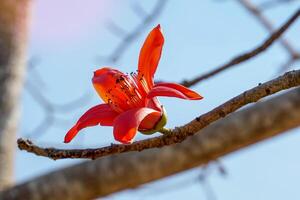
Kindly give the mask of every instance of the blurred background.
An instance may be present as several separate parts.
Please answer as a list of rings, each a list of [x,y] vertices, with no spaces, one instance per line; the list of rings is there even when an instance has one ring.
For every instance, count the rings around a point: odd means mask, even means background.
[[[84,129],[70,144],[64,144],[63,139],[66,132],[87,109],[101,102],[91,83],[93,71],[104,66],[110,66],[124,72],[136,71],[139,52],[142,44],[149,31],[160,23],[165,37],[165,44],[161,60],[156,75],[156,79],[177,82],[190,79],[213,69],[234,57],[259,45],[270,35],[271,30],[279,27],[300,7],[300,0],[203,0],[175,1],[159,0],[155,1],[121,0],[92,0],[84,2],[78,0],[50,1],[34,0],[32,8],[28,52],[28,67],[25,87],[22,97],[22,107],[21,126],[17,136],[29,138],[41,146],[53,146],[61,148],[76,148],[99,147],[114,143],[111,127],[96,127]],[[104,199],[245,199],[293,199],[300,196],[300,159],[298,155],[300,148],[300,129],[296,129],[288,133],[229,155],[203,168],[194,169],[144,186],[135,190],[126,191],[109,196]],[[299,69],[299,57],[293,58],[293,53],[300,54],[300,19],[284,34],[284,39],[293,50],[287,50],[286,45],[278,41],[268,50],[251,60],[193,86],[194,89],[205,97],[203,101],[189,101],[167,98],[160,98],[168,113],[168,128],[185,124],[198,115],[206,112],[240,93],[291,69]],[[80,160],[61,160],[55,161],[24,152],[18,151],[15,160],[16,182],[22,182],[50,171],[80,162]],[[146,137],[138,133],[136,140]]]

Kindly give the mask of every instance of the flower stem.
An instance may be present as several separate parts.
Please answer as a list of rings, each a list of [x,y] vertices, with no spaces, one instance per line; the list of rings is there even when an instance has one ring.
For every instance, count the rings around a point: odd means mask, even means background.
[[[167,135],[171,133],[171,129],[163,127],[164,128],[162,128],[159,130],[157,131],[159,132],[163,134],[163,135]]]

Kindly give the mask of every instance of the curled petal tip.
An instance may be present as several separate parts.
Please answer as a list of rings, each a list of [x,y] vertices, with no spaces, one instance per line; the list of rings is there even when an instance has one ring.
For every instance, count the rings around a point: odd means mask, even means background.
[[[159,24],[153,29],[155,30],[159,32],[161,33],[159,34],[163,34],[161,25]]]
[[[64,138],[64,143],[68,143],[72,141],[73,139],[77,134],[78,133],[77,124],[71,128],[67,133]]]
[[[72,139],[65,137],[64,139],[64,143],[66,143],[66,144],[71,142]]]
[[[189,97],[192,98],[189,100],[200,100],[204,98],[204,97],[197,93],[195,93],[194,96]]]
[[[70,143],[71,140],[69,138],[65,137],[64,139],[64,143]]]

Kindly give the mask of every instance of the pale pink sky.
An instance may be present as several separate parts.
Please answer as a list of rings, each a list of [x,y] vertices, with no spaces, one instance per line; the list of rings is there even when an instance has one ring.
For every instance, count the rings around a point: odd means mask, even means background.
[[[108,18],[112,16],[110,12],[113,4],[109,1],[99,0],[90,0],[86,1],[76,0],[53,0],[49,1],[39,0],[35,0],[33,6],[32,10],[32,14],[31,33],[30,38],[40,43],[65,42],[72,42],[76,39],[83,37],[96,25],[101,23]]]

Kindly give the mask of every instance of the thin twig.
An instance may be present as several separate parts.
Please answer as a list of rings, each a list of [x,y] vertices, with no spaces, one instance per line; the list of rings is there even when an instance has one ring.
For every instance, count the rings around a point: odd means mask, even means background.
[[[32,138],[41,135],[40,133],[46,133],[49,128],[56,122],[63,121],[55,115],[59,113],[64,113],[72,111],[85,104],[90,99],[90,95],[87,93],[84,94],[80,97],[70,102],[69,102],[62,104],[56,104],[50,101],[42,92],[38,87],[29,80],[28,79],[25,83],[25,88],[28,93],[35,101],[43,111],[44,113],[43,120],[33,129],[35,130],[30,131],[30,134],[26,134],[25,137]]]
[[[238,0],[239,3],[250,13],[263,25],[263,27],[271,33],[274,32],[274,28],[270,20],[264,15],[263,14],[261,10],[248,0]],[[292,45],[284,38],[282,37],[278,39],[279,42],[286,51],[291,55],[297,54],[296,50],[292,47]]]
[[[40,57],[36,56],[32,56],[27,62],[27,73],[30,73],[28,77],[29,77],[34,80],[35,83],[38,87],[45,88],[45,84],[46,85],[43,79],[37,69],[37,67],[40,63],[41,62]],[[27,81],[29,80],[28,78]]]
[[[256,6],[248,0],[238,0],[238,2],[262,24],[264,28],[270,32],[271,34],[274,30],[274,28],[271,22],[263,13],[260,9],[260,8]],[[296,60],[300,59],[300,54],[292,45],[289,41],[282,37],[278,39],[278,40],[281,45],[286,51],[289,55],[289,62],[287,63],[291,64],[295,62]],[[282,73],[290,67],[290,65],[284,64],[285,65],[281,66],[280,73]]]
[[[207,79],[234,66],[246,61],[254,57],[268,49],[275,41],[279,39],[282,35],[296,20],[300,15],[300,10],[299,8],[288,21],[280,28],[276,31],[270,35],[270,37],[266,40],[259,46],[252,50],[245,53],[234,58],[230,61],[229,62],[222,65],[209,72],[195,78],[191,80],[186,80],[182,82],[182,84],[188,87],[192,86],[203,80]]]
[[[74,158],[85,158],[94,159],[114,154],[133,151],[141,151],[146,149],[163,147],[164,146],[182,142],[184,140],[188,137],[195,134],[201,129],[207,126],[213,122],[233,112],[246,105],[257,101],[262,98],[283,90],[290,88],[295,87],[300,85],[300,69],[285,73],[284,75],[248,90],[210,111],[202,115],[185,125],[165,132],[164,136],[161,136],[135,142],[129,145],[116,144],[112,144],[109,146],[93,149],[71,149],[67,150],[61,149],[39,147],[28,140],[20,139],[18,141],[18,145],[21,150],[25,150],[40,156],[48,157],[53,159]]]

